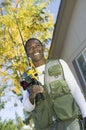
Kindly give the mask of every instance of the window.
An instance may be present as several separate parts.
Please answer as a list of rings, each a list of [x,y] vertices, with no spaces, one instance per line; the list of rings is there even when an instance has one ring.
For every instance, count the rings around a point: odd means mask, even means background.
[[[73,63],[78,77],[83,88],[84,86],[86,89],[86,48],[84,49],[83,49],[81,53],[76,57]]]

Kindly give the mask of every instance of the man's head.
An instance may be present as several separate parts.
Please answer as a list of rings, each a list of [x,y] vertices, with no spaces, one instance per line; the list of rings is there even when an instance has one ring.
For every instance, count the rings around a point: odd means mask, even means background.
[[[44,60],[44,49],[43,45],[41,41],[35,38],[31,38],[27,40],[25,45],[25,49],[28,56],[29,57],[32,59],[33,63],[40,63],[41,64]]]

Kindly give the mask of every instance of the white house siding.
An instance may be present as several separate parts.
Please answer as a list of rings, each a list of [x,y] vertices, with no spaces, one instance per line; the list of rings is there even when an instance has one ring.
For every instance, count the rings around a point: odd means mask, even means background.
[[[72,62],[76,57],[83,49],[84,48],[86,47],[86,0],[76,0],[76,4],[74,9],[73,12],[70,22],[70,23],[67,34],[64,45],[65,45],[62,52],[61,57],[65,60],[67,61],[71,68],[79,84],[80,84],[80,82],[78,78],[73,65]]]

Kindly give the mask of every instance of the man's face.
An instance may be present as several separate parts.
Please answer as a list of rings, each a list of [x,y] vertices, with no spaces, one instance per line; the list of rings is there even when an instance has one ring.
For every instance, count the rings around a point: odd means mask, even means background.
[[[38,42],[40,41],[35,40],[31,40],[29,43],[28,48],[27,46],[27,50],[28,56],[33,60],[31,61],[36,62],[42,60],[43,57],[44,59],[44,50],[43,46]]]

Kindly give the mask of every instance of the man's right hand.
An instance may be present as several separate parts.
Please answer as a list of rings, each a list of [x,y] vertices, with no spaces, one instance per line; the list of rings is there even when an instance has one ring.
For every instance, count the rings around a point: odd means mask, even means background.
[[[32,104],[34,104],[34,102],[35,98],[38,93],[43,93],[44,92],[44,88],[42,86],[38,85],[34,85],[33,87],[33,91],[31,95],[30,94],[29,98]]]
[[[42,86],[38,85],[34,85],[33,88],[33,92],[35,95],[35,96],[39,93],[43,93],[44,92],[44,88]]]

